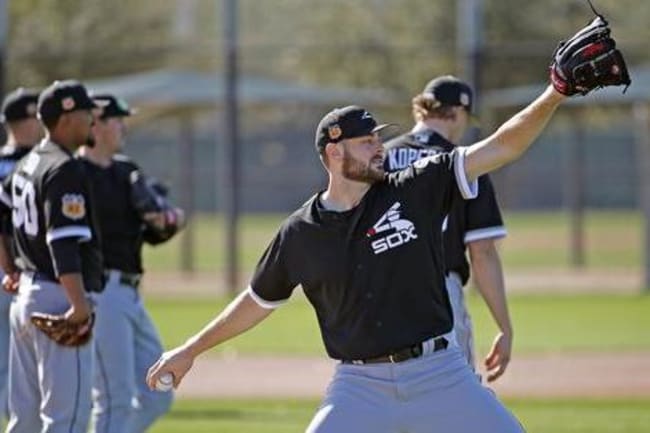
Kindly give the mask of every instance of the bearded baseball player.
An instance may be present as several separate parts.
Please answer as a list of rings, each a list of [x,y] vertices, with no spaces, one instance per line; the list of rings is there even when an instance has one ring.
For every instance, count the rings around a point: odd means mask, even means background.
[[[566,96],[586,92],[599,86],[629,84],[622,56],[607,33],[582,41],[583,30],[568,42],[575,56],[565,53],[556,55],[551,71],[553,85],[485,140],[421,159],[404,170],[386,175],[383,166],[384,152],[378,133],[386,125],[378,125],[371,113],[357,105],[336,109],[324,115],[316,130],[315,147],[329,177],[327,189],[314,195],[285,221],[259,261],[249,287],[216,318],[184,344],[164,354],[149,370],[147,381],[152,389],[163,375],[171,374],[177,387],[199,354],[252,328],[288,299],[298,284],[314,308],[328,355],[339,362],[322,404],[307,429],[307,433],[431,433],[524,432],[519,423],[488,389],[484,388],[464,358],[453,334],[452,312],[446,287],[441,226],[455,199],[476,197],[478,177],[519,158],[538,136]]]
[[[47,132],[46,138],[18,162],[12,174],[3,181],[0,190],[0,217],[11,215],[17,256],[15,261],[10,260],[13,252],[0,242],[0,263],[7,276],[4,287],[18,290],[10,309],[10,335],[9,402],[10,418],[6,433],[86,433],[90,411],[92,360],[91,334],[94,317],[89,299],[91,293],[103,289],[101,253],[92,210],[92,196],[80,163],[73,155],[74,151],[89,140],[93,109],[97,108],[79,81],[56,81],[39,95],[38,114]]]
[[[475,283],[487,304],[500,331],[484,363],[488,371],[487,381],[493,381],[503,374],[510,359],[513,333],[506,300],[502,267],[494,241],[505,236],[506,232],[492,185],[488,175],[478,177],[479,193],[474,200],[454,200],[450,212],[442,226],[447,276],[446,283],[454,319],[454,329],[458,344],[471,367],[475,366],[472,322],[464,300],[463,286],[469,281],[470,267],[465,254],[468,249]],[[470,123],[474,93],[468,84],[452,76],[442,76],[429,81],[422,93],[413,98],[412,109],[416,123],[412,130],[386,143],[384,168],[388,172],[402,170],[419,159],[443,152],[450,152],[459,144]]]

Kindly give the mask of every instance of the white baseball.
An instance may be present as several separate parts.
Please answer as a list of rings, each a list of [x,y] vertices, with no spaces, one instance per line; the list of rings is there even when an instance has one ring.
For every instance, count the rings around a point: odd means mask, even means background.
[[[163,392],[169,391],[173,388],[174,378],[173,373],[167,372],[158,378],[155,384],[155,390]]]

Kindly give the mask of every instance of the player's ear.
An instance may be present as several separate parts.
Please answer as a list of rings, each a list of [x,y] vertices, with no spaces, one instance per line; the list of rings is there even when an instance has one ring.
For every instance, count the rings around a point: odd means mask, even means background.
[[[343,155],[343,148],[341,143],[333,143],[331,142],[326,145],[325,149],[325,153],[329,161],[342,159]]]

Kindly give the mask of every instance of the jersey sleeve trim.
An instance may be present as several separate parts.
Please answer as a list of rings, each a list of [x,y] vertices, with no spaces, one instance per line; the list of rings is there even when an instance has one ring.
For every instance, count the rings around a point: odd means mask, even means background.
[[[60,228],[54,229],[47,232],[46,239],[47,245],[51,244],[54,240],[70,237],[77,237],[81,241],[88,241],[92,238],[92,234],[90,228],[86,226],[66,226]]]
[[[507,235],[507,229],[503,226],[495,226],[493,227],[484,228],[480,229],[472,230],[466,232],[464,238],[464,242],[465,244],[480,240],[489,239],[493,239],[502,238]]]
[[[275,309],[286,303],[289,300],[287,299],[276,301],[271,301],[265,300],[255,293],[251,286],[249,284],[247,291],[250,295],[253,300],[261,307],[267,309]]]
[[[9,207],[12,207],[12,199],[10,195],[5,191],[4,187],[0,183],[0,201]]]
[[[454,169],[458,187],[464,199],[472,199],[477,197],[478,193],[478,180],[476,179],[471,182],[467,179],[464,162],[466,151],[467,153],[467,148],[461,147],[457,147],[455,154]]]

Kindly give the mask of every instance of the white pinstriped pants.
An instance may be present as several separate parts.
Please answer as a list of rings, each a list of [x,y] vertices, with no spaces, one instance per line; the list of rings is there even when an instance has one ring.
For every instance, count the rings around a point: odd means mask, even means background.
[[[450,345],[446,350],[430,353],[418,358],[395,364],[386,363],[365,365],[339,364],[322,403],[306,432],[315,433],[525,433],[517,420],[497,399],[493,392],[483,387],[456,345]]]
[[[10,418],[6,433],[86,433],[91,407],[92,354],[93,342],[81,347],[65,347],[57,344],[34,326],[30,321],[31,312],[43,312],[53,314],[62,314],[70,307],[63,288],[58,284],[48,281],[33,280],[29,275],[24,273],[21,277],[19,291],[11,305],[10,314],[11,338],[10,336],[9,397]]]

